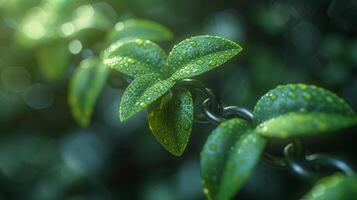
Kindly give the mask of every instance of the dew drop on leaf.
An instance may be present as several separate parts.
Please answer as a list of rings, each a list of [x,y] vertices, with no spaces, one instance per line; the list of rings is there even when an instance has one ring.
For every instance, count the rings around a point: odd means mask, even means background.
[[[197,42],[195,41],[191,41],[190,43],[192,47],[196,47],[197,46]]]
[[[197,61],[198,62],[196,63],[201,65],[205,63],[205,60],[200,59]]]
[[[210,144],[209,148],[211,148],[209,149],[213,151],[217,150],[217,145],[215,144]]]
[[[211,60],[209,63],[210,66],[213,66],[217,64],[217,61],[215,60]]]

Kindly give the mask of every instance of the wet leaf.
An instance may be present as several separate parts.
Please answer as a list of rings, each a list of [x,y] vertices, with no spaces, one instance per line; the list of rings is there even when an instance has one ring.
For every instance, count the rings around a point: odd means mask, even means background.
[[[259,100],[254,110],[255,121],[258,126],[256,131],[267,136],[284,138],[310,134],[319,134],[338,130],[352,125],[357,123],[357,118],[353,111],[344,100],[333,93],[322,88],[301,84],[287,84],[289,85],[280,86],[270,91]]]
[[[79,124],[83,126],[88,126],[96,101],[106,82],[108,74],[107,68],[101,63],[99,59],[94,58],[90,58],[82,61],[74,74],[71,79],[69,89],[69,94],[68,101],[72,111],[72,115]]]
[[[177,80],[194,76],[198,75],[217,67],[221,65],[229,60],[234,56],[239,53],[242,49],[239,45],[229,40],[216,36],[197,36],[185,40],[178,44],[174,46],[168,57],[168,62],[170,73],[173,79]]]
[[[223,200],[232,199],[234,196],[244,184],[250,176],[256,165],[260,159],[261,154],[265,146],[265,139],[258,135],[251,129],[251,125],[247,122],[239,119],[231,119],[220,124],[211,134],[208,138],[203,148],[201,155],[201,168],[202,180],[204,187],[204,193],[208,199],[219,200]]]
[[[108,40],[111,42],[117,41],[117,40],[129,37],[133,38],[137,38],[146,39],[152,41],[159,41],[170,40],[174,37],[173,36],[172,32],[167,28],[160,24],[152,21],[147,20],[135,19],[132,19],[121,22],[118,22],[115,26],[115,28],[109,36]]]
[[[161,74],[162,77],[166,75],[166,55],[164,51],[157,45],[147,40],[137,39],[125,39],[117,42],[112,45],[104,52],[103,57],[103,61],[107,66],[111,68],[134,78],[150,73],[156,73]]]
[[[357,195],[357,176],[349,177],[339,173],[337,174],[324,178],[316,184],[310,192],[301,199],[306,200],[341,200],[354,199]]]
[[[148,120],[150,128],[156,138],[163,146],[167,150],[174,155],[179,156],[183,153],[188,143],[191,133],[193,121],[193,101],[190,93],[186,90],[179,90],[174,93],[170,93],[161,98],[151,105],[148,110]]]
[[[159,74],[152,73],[150,74],[146,74],[135,79],[127,88],[124,93],[120,103],[119,113],[121,121],[125,121],[126,120],[138,112],[144,109],[156,100],[168,92],[170,88],[174,85],[174,82],[169,79],[165,80],[162,80]]]

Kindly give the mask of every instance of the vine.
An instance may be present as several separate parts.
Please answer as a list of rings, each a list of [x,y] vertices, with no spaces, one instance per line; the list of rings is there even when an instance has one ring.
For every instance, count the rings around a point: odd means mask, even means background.
[[[175,45],[168,55],[154,42],[171,38],[172,34],[164,27],[153,22],[139,20],[123,22],[118,30],[110,35],[113,43],[97,57],[93,57],[82,61],[71,80],[68,99],[75,119],[83,126],[88,126],[96,100],[105,84],[110,83],[113,87],[126,88],[119,105],[119,117],[121,121],[127,120],[142,110],[147,109],[147,118],[151,131],[161,145],[174,156],[183,155],[189,141],[194,121],[203,122],[210,122],[217,125],[206,140],[201,153],[201,174],[204,193],[208,199],[232,199],[249,178],[258,162],[262,159],[273,168],[288,169],[302,177],[315,180],[327,175],[303,199],[347,199],[357,193],[357,179],[352,168],[346,163],[336,158],[321,154],[308,154],[300,140],[301,137],[335,132],[357,124],[357,118],[354,112],[345,101],[330,91],[313,85],[299,84],[289,84],[276,87],[260,98],[252,112],[245,108],[234,106],[224,106],[211,89],[206,84],[191,78],[221,66],[239,53],[243,49],[234,42],[218,36],[198,36],[187,39]],[[270,138],[280,138],[291,142],[284,148],[284,158],[279,158],[264,152],[267,143]],[[319,174],[324,170],[315,170],[326,166],[326,173]],[[198,103],[199,107],[194,106],[199,99],[204,100]],[[331,175],[335,170],[344,172]]]

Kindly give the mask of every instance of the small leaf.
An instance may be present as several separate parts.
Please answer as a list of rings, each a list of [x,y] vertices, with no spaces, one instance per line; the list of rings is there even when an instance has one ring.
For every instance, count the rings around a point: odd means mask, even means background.
[[[229,60],[234,56],[239,53],[242,49],[239,45],[229,40],[216,36],[197,36],[185,40],[175,46],[170,53],[168,57],[168,64],[170,67],[170,74],[172,74],[173,79],[177,80],[194,76],[198,75],[217,67],[221,65]]]
[[[357,178],[356,176],[350,177],[348,177],[340,173],[335,174],[335,175],[324,178],[316,184],[310,192],[301,199],[306,200],[342,200],[355,199],[357,196]]]
[[[146,107],[169,91],[169,90],[175,83],[169,79],[167,80],[162,80],[159,74],[152,73],[141,76],[137,78],[129,85],[125,91],[121,100],[120,105],[119,113],[121,121],[125,121],[126,120],[138,112],[146,108]]]
[[[90,58],[82,61],[77,69],[70,82],[69,90],[69,94],[68,101],[72,111],[72,114],[77,122],[84,127],[88,126],[93,110],[96,101],[106,82],[108,74],[107,68],[101,63],[99,59],[94,58]]]
[[[149,107],[148,114],[148,120],[150,128],[156,138],[163,146],[167,150],[174,155],[179,156],[183,153],[186,147],[189,140],[192,128],[193,118],[193,101],[190,93],[186,90],[177,90],[174,94],[170,93],[156,101],[156,102]]]
[[[134,78],[150,73],[157,73],[163,76],[167,73],[165,72],[166,62],[166,55],[164,51],[157,45],[147,40],[137,39],[125,39],[117,42],[112,45],[104,52],[103,57],[103,61],[107,66],[111,68]]]
[[[255,133],[248,122],[238,119],[231,119],[220,124],[211,134],[208,138],[201,153],[201,168],[202,180],[204,187],[204,193],[208,199],[219,200],[223,200],[232,199],[237,191],[241,188],[250,176],[256,165],[260,159],[261,154],[265,146],[265,139]]]
[[[311,86],[303,84],[287,84],[289,85],[280,86],[270,91],[259,100],[254,110],[254,119],[257,125],[257,132],[264,135],[274,137],[281,137],[285,138],[309,134],[319,134],[338,130],[352,125],[357,123],[357,118],[353,111],[344,100],[340,98],[331,92],[315,86]]]
[[[108,41],[113,42],[117,40],[129,37],[134,38],[138,38],[145,39],[153,41],[159,41],[170,40],[174,37],[173,36],[172,32],[167,28],[162,25],[152,21],[146,20],[135,19],[132,19],[121,22],[118,22],[115,26],[115,28],[109,36],[109,37]]]

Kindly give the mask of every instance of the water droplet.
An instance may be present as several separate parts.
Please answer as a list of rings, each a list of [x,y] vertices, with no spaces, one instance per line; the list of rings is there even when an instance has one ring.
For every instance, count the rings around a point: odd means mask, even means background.
[[[292,90],[295,90],[296,88],[296,86],[291,84],[287,86]]]
[[[130,58],[128,61],[130,64],[135,64],[135,60]]]
[[[215,151],[217,149],[217,145],[215,144],[210,144],[209,147],[210,150]]]
[[[209,189],[208,188],[204,188],[204,190],[203,191],[205,195],[209,195]]]
[[[332,97],[328,96],[324,99],[326,99],[326,101],[330,102],[328,103],[333,103],[333,101],[334,101]]]
[[[203,60],[199,59],[198,61],[197,59],[197,64],[200,64],[201,65],[205,63],[205,60]]]
[[[302,112],[306,112],[308,110],[305,108],[300,108],[299,111]]]
[[[140,39],[136,39],[135,42],[139,45],[140,45],[144,44],[144,40]]]
[[[311,100],[312,97],[311,94],[304,92],[303,95],[304,99],[309,100]]]
[[[195,41],[191,41],[190,43],[192,47],[196,47],[197,46],[197,42]]]
[[[269,94],[269,98],[273,101],[277,99],[277,96],[275,94],[271,93]]]
[[[300,84],[299,86],[301,90],[306,90],[308,86],[304,84]]]
[[[215,60],[211,60],[209,63],[210,66],[215,66],[217,63],[217,61]]]
[[[278,86],[277,87],[278,90],[283,90],[284,88],[284,86],[280,85]]]
[[[221,59],[225,59],[228,58],[224,55],[219,55],[219,58]]]
[[[289,92],[289,97],[293,98],[294,99],[298,96],[294,93],[293,92]]]

